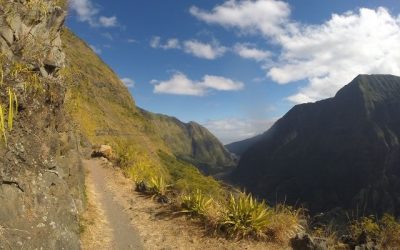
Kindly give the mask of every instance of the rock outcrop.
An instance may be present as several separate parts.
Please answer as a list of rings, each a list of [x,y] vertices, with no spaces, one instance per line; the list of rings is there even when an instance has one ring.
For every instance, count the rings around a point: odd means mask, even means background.
[[[60,72],[65,62],[65,57],[61,44],[60,31],[67,12],[56,4],[63,1],[33,0],[29,1],[3,0],[0,6],[0,70],[2,74],[2,83],[0,87],[0,105],[9,115],[11,108],[6,108],[10,98],[10,93],[14,93],[16,109],[13,117],[6,117],[8,124],[1,124],[8,127],[1,138],[0,147],[0,248],[11,249],[79,249],[79,213],[84,209],[83,182],[84,175],[80,164],[79,141],[64,111],[65,86]]]

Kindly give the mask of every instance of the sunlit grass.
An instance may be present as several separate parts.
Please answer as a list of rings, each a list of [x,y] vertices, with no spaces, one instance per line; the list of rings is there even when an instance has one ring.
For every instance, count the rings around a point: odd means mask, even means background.
[[[234,237],[244,237],[249,235],[258,236],[262,236],[267,229],[271,222],[271,218],[273,211],[268,207],[264,201],[260,202],[253,198],[251,194],[241,194],[236,197],[232,194],[231,194],[228,202],[223,210],[221,219],[219,223],[222,230],[226,232],[229,236]]]
[[[193,216],[200,216],[205,217],[209,214],[210,208],[213,202],[212,198],[208,196],[206,196],[199,190],[197,190],[193,193],[181,195],[181,204],[182,212],[185,213],[189,214]]]

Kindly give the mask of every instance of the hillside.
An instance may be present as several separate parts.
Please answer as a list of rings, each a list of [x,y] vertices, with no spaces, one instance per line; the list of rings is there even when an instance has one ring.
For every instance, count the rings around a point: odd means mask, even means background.
[[[233,167],[235,163],[231,155],[224,147],[215,136],[210,133],[206,128],[194,122],[184,123],[173,117],[164,115],[151,113],[142,109],[141,112],[147,121],[153,124],[154,132],[162,138],[164,142],[178,158],[187,161],[200,168],[204,172],[208,174],[212,174],[228,170]]]
[[[217,139],[202,127],[190,125],[188,130],[180,121],[171,119],[144,111],[136,106],[130,93],[117,76],[92,50],[88,45],[65,27],[62,33],[63,46],[65,51],[67,66],[63,72],[67,79],[66,107],[83,138],[86,138],[85,146],[97,144],[110,144],[114,149],[118,164],[134,179],[141,178],[148,179],[158,176],[175,183],[182,189],[192,189],[199,188],[211,192],[218,192],[219,184],[214,180],[203,176],[192,164],[198,168],[210,173],[217,172],[220,167],[231,166],[231,158]]]
[[[234,154],[239,157],[253,145],[257,142],[261,140],[263,138],[263,134],[261,134],[244,140],[235,142],[225,145],[226,149],[230,152]]]
[[[335,97],[322,101],[295,106],[268,131],[262,140],[258,142],[243,154],[233,178],[248,190],[272,201],[286,201],[292,204],[304,204],[314,212],[326,211],[333,208],[357,209],[363,213],[381,214],[386,211],[400,215],[399,191],[400,179],[400,78],[392,75],[360,75],[337,93]]]

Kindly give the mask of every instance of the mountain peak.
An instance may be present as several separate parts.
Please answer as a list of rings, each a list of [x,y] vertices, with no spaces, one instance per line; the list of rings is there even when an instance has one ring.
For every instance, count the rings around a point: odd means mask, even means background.
[[[345,95],[351,95],[348,97],[353,97],[357,96],[357,93],[362,95],[363,99],[367,101],[379,101],[391,99],[398,97],[400,94],[400,77],[392,75],[386,74],[374,74],[370,75],[366,74],[360,74],[355,78],[347,85],[340,90],[335,96],[339,98]]]

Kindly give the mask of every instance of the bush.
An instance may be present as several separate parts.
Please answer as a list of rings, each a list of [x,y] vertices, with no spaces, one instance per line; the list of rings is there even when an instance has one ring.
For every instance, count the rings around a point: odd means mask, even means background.
[[[149,187],[150,193],[156,196],[165,196],[166,194],[167,189],[167,185],[163,178],[161,177],[152,177],[150,180],[150,185]]]
[[[349,230],[353,240],[357,240],[363,234],[373,241],[377,243],[380,248],[385,249],[397,249],[400,245],[400,222],[396,220],[394,216],[386,214],[379,220],[374,217],[375,216],[363,217],[352,222],[349,227]]]
[[[304,211],[301,209],[295,209],[291,207],[282,204],[278,204],[274,209],[273,207],[273,213],[271,214],[270,223],[268,226],[266,234],[269,240],[277,242],[286,242],[297,234],[304,231],[304,226],[306,226],[301,224],[306,224],[306,220],[304,215]]]
[[[187,213],[194,216],[207,217],[209,214],[211,204],[212,206],[213,199],[209,197],[206,197],[200,190],[196,190],[196,192],[186,195],[182,195],[181,198],[181,202],[182,212]]]
[[[219,227],[229,235],[227,236],[236,237],[244,237],[249,235],[259,237],[264,236],[267,229],[271,222],[271,218],[273,211],[269,208],[267,206],[263,200],[263,202],[259,202],[249,194],[241,194],[237,197],[231,194],[228,202],[226,206],[222,212],[222,217],[219,223]]]

